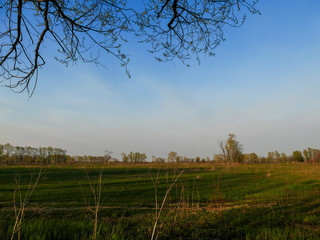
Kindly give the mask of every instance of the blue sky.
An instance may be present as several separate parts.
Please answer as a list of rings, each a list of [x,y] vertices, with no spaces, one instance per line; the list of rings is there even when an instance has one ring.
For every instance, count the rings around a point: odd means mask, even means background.
[[[291,0],[260,0],[257,7],[263,15],[248,16],[246,24],[240,28],[225,28],[226,41],[217,48],[215,57],[202,57],[200,66],[193,60],[189,68],[178,62],[170,63],[157,63],[146,50],[147,46],[131,42],[127,47],[131,60],[129,66],[132,78],[127,77],[117,61],[111,57],[102,57],[101,61],[108,69],[91,64],[80,63],[67,68],[54,60],[53,51],[47,51],[48,64],[41,70],[36,91],[30,100],[25,93],[17,94],[4,87],[0,87],[0,143],[9,142],[14,145],[31,146],[52,146],[67,149],[69,154],[81,154],[102,155],[106,149],[114,152],[115,157],[119,157],[122,152],[138,151],[146,153],[149,157],[153,155],[166,157],[169,151],[176,151],[179,155],[210,157],[219,152],[218,142],[227,138],[229,133],[235,133],[245,152],[255,152],[263,156],[269,151],[277,150],[289,154],[294,150],[309,147],[319,148],[320,126],[320,2],[316,0],[305,1]]]

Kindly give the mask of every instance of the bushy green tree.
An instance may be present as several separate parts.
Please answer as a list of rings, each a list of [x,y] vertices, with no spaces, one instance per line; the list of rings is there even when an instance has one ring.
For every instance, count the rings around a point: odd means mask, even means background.
[[[303,159],[301,151],[296,150],[296,152],[295,150],[292,154],[292,159],[293,161],[302,162],[305,160]]]
[[[244,163],[258,163],[260,162],[260,158],[258,157],[256,153],[250,153],[248,154],[243,154],[243,157]]]
[[[177,153],[172,151],[172,152],[169,153],[167,159],[168,162],[172,162],[172,163],[176,161],[177,155],[178,157]]]

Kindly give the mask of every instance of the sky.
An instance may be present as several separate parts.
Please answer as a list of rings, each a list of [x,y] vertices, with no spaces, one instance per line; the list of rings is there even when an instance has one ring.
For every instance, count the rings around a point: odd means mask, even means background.
[[[75,65],[67,67],[55,61],[53,52],[48,49],[46,55],[48,64],[40,70],[38,85],[32,98],[28,98],[27,93],[16,94],[5,87],[0,87],[0,144],[10,143],[21,146],[51,146],[66,149],[69,155],[103,155],[105,150],[112,151],[114,156],[119,158],[122,152],[144,152],[148,156],[167,157],[169,152],[174,151],[180,155],[204,157],[219,153],[219,141],[227,139],[229,133],[235,133],[245,152],[255,152],[261,156],[266,156],[267,152],[276,150],[288,154],[295,150],[302,150],[307,147],[320,148],[320,2],[316,0],[303,1],[295,0],[260,0],[257,6],[262,15],[249,15],[245,24],[239,28],[225,28],[225,40],[215,51],[215,57],[202,57],[200,65],[193,60],[189,68],[177,61],[168,63],[159,63],[146,50],[148,46],[131,42],[126,48],[130,57],[129,70],[133,76],[129,79],[115,58],[104,56],[100,59],[106,68],[92,64],[84,64],[79,62]]]

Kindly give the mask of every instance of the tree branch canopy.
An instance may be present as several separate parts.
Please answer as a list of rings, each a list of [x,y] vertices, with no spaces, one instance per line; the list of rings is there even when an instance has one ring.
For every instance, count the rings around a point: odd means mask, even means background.
[[[57,51],[56,59],[67,66],[71,62],[81,61],[99,63],[99,55],[101,51],[114,56],[125,69],[128,75],[127,67],[129,60],[127,54],[123,52],[123,46],[131,35],[137,37],[139,42],[146,43],[149,52],[153,54],[158,61],[171,61],[177,58],[184,63],[193,56],[197,58],[202,54],[212,56],[214,50],[224,39],[223,29],[225,25],[236,27],[241,26],[246,19],[245,11],[253,14],[259,13],[255,8],[256,0],[142,0],[129,3],[125,0],[5,0],[0,2],[0,81],[6,86],[19,92],[27,91],[31,97],[38,79],[38,70],[46,63],[45,48],[47,43],[56,47]]]

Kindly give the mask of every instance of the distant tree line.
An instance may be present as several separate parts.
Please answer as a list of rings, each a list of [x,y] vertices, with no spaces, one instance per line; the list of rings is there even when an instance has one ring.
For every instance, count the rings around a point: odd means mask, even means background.
[[[207,163],[212,162],[209,157],[203,158],[198,157],[200,156],[192,157],[191,158],[184,155],[185,156],[179,156],[175,151],[174,153],[173,151],[169,153],[167,158],[162,158],[154,156],[152,156],[152,162],[157,163]]]
[[[122,162],[125,163],[145,163],[147,158],[147,155],[144,153],[137,152],[133,153],[135,152],[131,152],[128,154],[122,153]]]
[[[229,134],[229,138],[225,141],[221,141],[219,144],[220,148],[220,153],[214,155],[212,160],[208,157],[204,158],[200,158],[199,156],[193,157],[182,156],[173,151],[168,154],[167,158],[152,156],[152,163],[207,163],[232,164],[236,163],[243,164],[274,163],[297,162],[313,163],[320,162],[320,149],[308,148],[302,151],[296,150],[290,155],[276,151],[268,152],[267,156],[263,157],[258,156],[256,153],[243,153],[242,145],[238,142],[234,134]],[[40,147],[36,148],[28,146],[27,147],[13,146],[8,143],[3,145],[0,144],[0,163],[3,164],[82,164],[95,164],[116,163],[121,162],[125,164],[147,163],[147,154],[138,152],[122,153],[122,161],[112,157],[112,152],[106,150],[104,156],[93,156],[89,155],[77,156],[71,156],[66,154],[67,151],[60,148],[46,147]]]
[[[13,146],[8,143],[3,145],[0,144],[0,162],[6,164],[62,164],[66,163],[68,159],[66,154],[66,150],[60,148],[46,147],[42,147],[36,148],[28,146],[26,147],[17,146]]]
[[[3,164],[64,164],[87,163],[93,163],[98,164],[112,162],[118,162],[118,160],[111,157],[112,152],[106,150],[104,156],[92,156],[88,155],[80,156],[72,156],[65,154],[68,152],[65,150],[60,148],[46,147],[39,147],[37,148],[28,146],[26,147],[17,146],[13,146],[8,143],[4,145],[0,144],[0,163]]]
[[[112,152],[106,150],[104,156],[93,156],[89,155],[77,156],[70,156],[70,159],[72,163],[88,163],[95,164],[112,163],[119,162],[119,160],[115,158],[112,157]]]
[[[255,153],[243,153],[242,146],[236,139],[236,136],[233,134],[229,134],[229,137],[226,142],[220,142],[221,153],[214,155],[214,161],[216,162],[237,163],[273,163],[296,162],[300,162],[311,163],[320,162],[320,149],[308,148],[302,151],[296,150],[290,155],[286,155],[285,153],[279,153],[278,151],[268,152],[266,157],[260,157]]]

